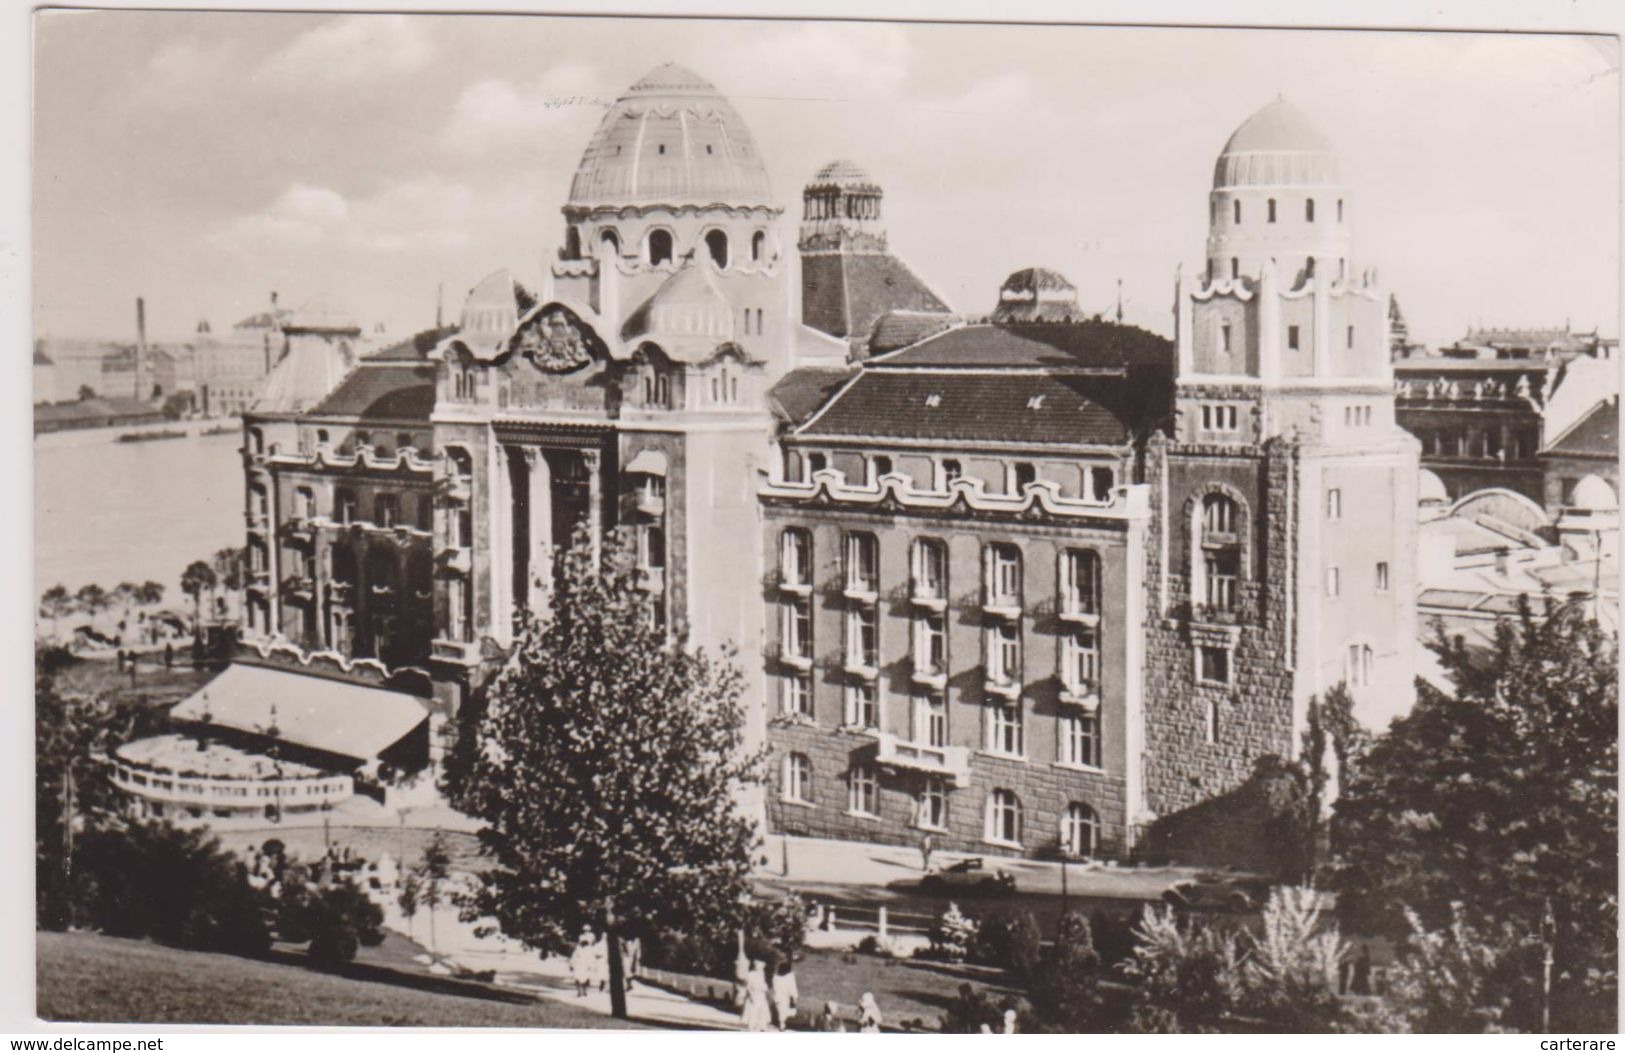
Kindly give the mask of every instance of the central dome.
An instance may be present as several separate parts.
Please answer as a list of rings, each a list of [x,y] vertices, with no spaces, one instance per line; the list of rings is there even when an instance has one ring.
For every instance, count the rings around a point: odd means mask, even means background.
[[[1240,125],[1226,143],[1216,163],[1213,184],[1215,189],[1239,186],[1333,185],[1340,183],[1340,168],[1338,158],[1330,143],[1302,112],[1283,99],[1278,98],[1256,112]]]
[[[607,113],[587,147],[573,180],[567,208],[587,210],[633,206],[721,206],[774,208],[768,174],[748,128],[732,105],[709,83],[680,65],[669,63],[656,67],[631,87]]]

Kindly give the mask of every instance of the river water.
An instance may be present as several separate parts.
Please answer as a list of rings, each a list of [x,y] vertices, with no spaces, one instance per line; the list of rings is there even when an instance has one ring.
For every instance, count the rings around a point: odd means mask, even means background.
[[[192,560],[208,560],[218,549],[243,545],[245,532],[240,430],[208,436],[200,433],[231,421],[199,421],[161,425],[158,430],[188,430],[187,437],[118,444],[116,436],[139,428],[103,428],[49,433],[34,437],[35,501],[34,517],[36,594],[60,583],[72,591],[93,582],[110,591],[122,581],[156,581],[166,587],[164,606],[184,608],[188,602],[178,589],[181,573]]]

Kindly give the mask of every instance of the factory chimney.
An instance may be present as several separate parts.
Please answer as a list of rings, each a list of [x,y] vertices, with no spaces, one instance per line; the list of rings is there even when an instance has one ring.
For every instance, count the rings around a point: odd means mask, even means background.
[[[133,397],[137,400],[143,400],[145,390],[143,382],[145,358],[147,343],[144,298],[136,297],[136,309],[138,337],[134,358],[134,386]]]

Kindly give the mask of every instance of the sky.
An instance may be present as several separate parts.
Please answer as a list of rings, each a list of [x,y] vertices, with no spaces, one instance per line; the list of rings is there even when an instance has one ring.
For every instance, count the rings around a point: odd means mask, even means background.
[[[581,153],[608,105],[650,67],[674,59],[705,77],[732,99],[755,136],[792,225],[804,182],[828,159],[852,158],[882,183],[891,247],[961,312],[988,312],[1005,275],[1024,266],[1051,266],[1075,281],[1085,310],[1111,311],[1121,279],[1126,320],[1171,335],[1175,266],[1201,267],[1213,163],[1231,130],[1279,93],[1309,115],[1339,150],[1355,203],[1354,257],[1398,297],[1415,339],[1437,346],[1458,339],[1469,325],[1564,325],[1619,334],[1620,131],[1618,50],[1614,38],[1547,35],[466,16],[99,11],[44,13],[36,19],[34,273],[35,334],[133,339],[135,297],[145,296],[150,337],[182,339],[204,318],[218,331],[265,306],[273,289],[289,307],[321,294],[400,337],[433,323],[440,287],[449,319],[482,276],[506,266],[532,286],[564,235],[560,210]]]

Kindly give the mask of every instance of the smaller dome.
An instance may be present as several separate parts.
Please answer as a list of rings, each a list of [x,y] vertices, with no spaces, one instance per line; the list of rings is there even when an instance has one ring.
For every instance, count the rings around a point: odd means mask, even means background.
[[[1215,165],[1213,187],[1288,185],[1336,185],[1341,181],[1339,159],[1330,142],[1301,111],[1280,97],[1248,117],[1228,139]]]
[[[1610,512],[1618,510],[1618,500],[1613,490],[1604,479],[1594,474],[1583,478],[1576,486],[1569,507],[1579,510],[1595,512]]]
[[[1034,267],[1013,272],[1001,285],[998,304],[991,318],[995,323],[1072,321],[1080,318],[1082,313],[1077,300],[1077,289],[1065,276],[1053,270]]]
[[[1426,504],[1440,503],[1449,504],[1449,497],[1443,482],[1437,474],[1430,470],[1422,469],[1419,474],[1419,486],[1418,497],[1419,503]]]
[[[862,167],[852,161],[844,159],[837,159],[822,166],[808,184],[808,188],[831,186],[845,188],[853,187],[878,188],[878,184],[874,180]]]

